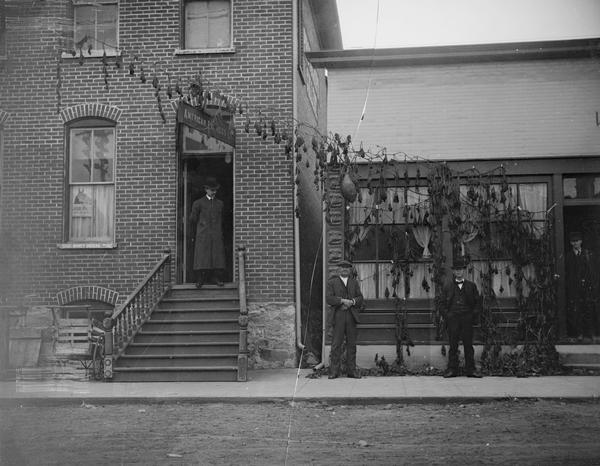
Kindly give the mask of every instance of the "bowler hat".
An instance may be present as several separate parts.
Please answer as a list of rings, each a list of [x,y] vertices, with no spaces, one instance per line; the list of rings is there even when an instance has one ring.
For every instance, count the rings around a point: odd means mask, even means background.
[[[337,264],[338,267],[348,268],[352,268],[353,266],[353,264],[351,262],[344,260],[340,261]]]
[[[576,231],[573,231],[569,233],[569,241],[581,241],[582,239],[582,235],[580,232]]]
[[[220,188],[220,184],[217,181],[215,177],[207,177],[205,182],[204,185],[205,188],[214,189],[216,189],[215,190]]]
[[[468,264],[468,260],[464,257],[458,257],[453,260],[452,269],[463,269],[467,268]]]

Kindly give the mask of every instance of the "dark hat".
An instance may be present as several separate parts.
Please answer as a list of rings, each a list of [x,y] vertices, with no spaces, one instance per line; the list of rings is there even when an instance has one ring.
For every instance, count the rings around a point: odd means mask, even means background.
[[[215,190],[220,188],[220,185],[217,181],[215,177],[207,177],[205,182],[204,185],[205,188],[213,189]]]
[[[351,262],[344,260],[340,261],[336,264],[339,267],[348,268],[352,268],[353,266],[353,264]]]
[[[452,269],[463,269],[467,268],[469,262],[466,258],[461,256],[462,257],[458,257],[453,260]]]
[[[573,231],[569,233],[569,241],[581,241],[582,239],[582,235],[580,232],[576,231]]]

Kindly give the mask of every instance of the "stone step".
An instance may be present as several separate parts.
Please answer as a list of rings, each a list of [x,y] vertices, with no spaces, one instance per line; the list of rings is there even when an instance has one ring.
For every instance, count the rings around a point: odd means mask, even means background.
[[[215,319],[237,319],[240,314],[239,308],[232,307],[234,308],[194,309],[165,309],[159,308],[153,313],[151,319],[152,321],[169,320],[192,320]]]
[[[239,300],[227,298],[209,299],[204,299],[200,298],[196,299],[184,298],[178,298],[164,298],[159,304],[157,309],[158,311],[169,310],[228,310],[237,309],[239,313]]]

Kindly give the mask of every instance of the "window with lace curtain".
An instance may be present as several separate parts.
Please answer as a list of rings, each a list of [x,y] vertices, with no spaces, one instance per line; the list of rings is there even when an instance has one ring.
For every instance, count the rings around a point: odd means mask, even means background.
[[[114,55],[117,51],[118,45],[118,2],[114,0],[102,0],[98,1],[82,0],[73,0],[74,33],[73,38],[73,46],[83,42],[84,57],[90,54],[97,55],[105,52],[110,55]]]
[[[499,184],[490,186],[489,191],[477,193],[485,197],[492,196],[496,201],[492,203],[490,214],[490,240],[496,251],[502,251],[500,220],[502,212],[511,207],[515,215],[519,215],[522,227],[529,229],[532,234],[539,237],[544,231],[548,205],[548,184],[544,182],[515,182],[508,185],[508,190],[502,193],[502,188]],[[482,275],[488,271],[488,259],[479,227],[481,219],[479,211],[472,201],[473,196],[468,193],[470,189],[486,190],[484,187],[475,188],[465,185],[461,185],[461,235],[457,249],[453,251],[453,255],[467,255],[470,259],[472,265],[469,278],[475,282],[480,290],[482,289]],[[514,278],[515,267],[509,257],[494,257],[490,263],[492,268],[492,287],[497,297],[511,298],[517,296],[516,285]],[[533,276],[533,266],[524,266],[523,271],[526,278]],[[524,282],[524,295],[528,294],[527,286]]]
[[[116,152],[115,127],[104,120],[88,119],[79,121],[68,128],[68,179],[66,219],[68,236],[67,240],[71,243],[114,243],[115,203],[115,164]]]
[[[232,47],[232,0],[183,0],[183,49],[207,50],[214,49],[228,49]]]
[[[423,286],[423,282],[431,283],[430,259],[431,255],[431,230],[427,220],[429,213],[429,200],[426,186],[409,188],[405,193],[403,188],[388,187],[383,190],[377,189],[361,188],[356,201],[349,205],[347,218],[348,222],[348,257],[354,261],[363,294],[368,299],[378,299],[394,296],[405,297],[408,290],[408,298],[429,298],[431,291]],[[409,261],[410,274],[408,278],[411,289],[406,290],[404,276],[399,277],[399,282],[394,286],[394,277],[392,271],[393,260],[404,258]]]

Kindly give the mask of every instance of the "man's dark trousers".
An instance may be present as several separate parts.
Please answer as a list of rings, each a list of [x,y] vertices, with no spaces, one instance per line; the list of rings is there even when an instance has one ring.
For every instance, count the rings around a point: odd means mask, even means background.
[[[346,366],[348,372],[353,372],[356,367],[356,351],[357,329],[355,318],[350,310],[336,309],[334,317],[334,325],[333,338],[331,350],[331,368],[333,373],[339,374],[341,363],[340,359],[341,355],[341,349],[344,339],[344,335],[346,335],[346,353],[347,357]]]
[[[448,369],[458,371],[459,364],[458,349],[460,340],[462,340],[465,354],[465,370],[467,373],[475,370],[473,339],[473,314],[469,312],[465,313],[454,313],[447,316],[447,331],[449,339],[449,354]]]

